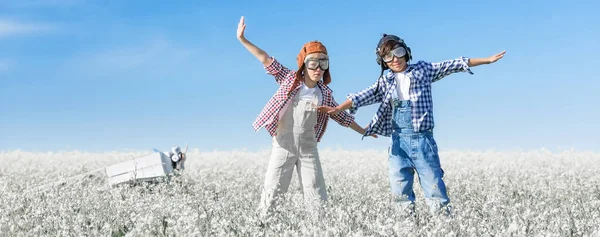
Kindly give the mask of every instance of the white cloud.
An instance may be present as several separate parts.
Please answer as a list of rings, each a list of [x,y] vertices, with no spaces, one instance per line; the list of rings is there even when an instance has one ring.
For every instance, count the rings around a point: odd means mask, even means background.
[[[100,53],[91,57],[90,58],[90,62],[96,66],[106,69],[119,70],[126,70],[141,67],[145,65],[147,66],[157,61],[164,63],[173,60],[183,59],[189,55],[188,51],[184,49],[180,49],[172,45],[168,42],[164,40],[153,40],[140,45],[131,47],[116,49]]]
[[[0,19],[0,37],[5,37],[19,35],[39,33],[51,31],[54,27],[47,24],[37,23],[30,23],[14,21],[12,20]]]
[[[113,76],[120,76],[131,75],[140,76],[144,75],[149,76],[164,74],[170,74],[182,69],[190,65],[192,55],[196,54],[193,49],[188,48],[176,45],[169,41],[161,38],[156,38],[137,44],[90,52],[86,52],[76,56],[67,62],[66,66],[63,70],[73,77],[73,73],[87,77],[92,76],[96,77],[109,78]]]
[[[23,1],[8,1],[0,3],[0,6],[7,8],[33,8],[54,7],[69,7],[78,5],[83,3],[83,0],[25,0]]]

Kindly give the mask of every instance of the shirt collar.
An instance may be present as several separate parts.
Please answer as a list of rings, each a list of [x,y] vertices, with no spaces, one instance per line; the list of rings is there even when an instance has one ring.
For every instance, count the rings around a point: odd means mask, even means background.
[[[322,80],[320,80],[317,82],[317,86],[322,90],[324,90],[328,92],[330,91],[330,88],[324,84]]]

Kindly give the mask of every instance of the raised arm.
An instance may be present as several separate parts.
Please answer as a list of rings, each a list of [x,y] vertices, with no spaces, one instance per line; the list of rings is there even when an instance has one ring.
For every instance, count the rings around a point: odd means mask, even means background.
[[[267,74],[272,75],[277,83],[281,84],[284,82],[294,81],[295,77],[295,72],[284,66],[276,59],[270,56],[263,50],[253,44],[245,38],[244,33],[246,26],[244,22],[244,17],[242,16],[238,25],[237,33],[237,37],[244,47],[261,62],[266,70]]]
[[[255,45],[245,38],[244,33],[246,26],[244,21],[244,17],[242,16],[238,25],[237,32],[237,37],[238,39],[244,47],[262,63],[264,67],[266,67],[270,66],[273,61],[273,60],[266,52]]]

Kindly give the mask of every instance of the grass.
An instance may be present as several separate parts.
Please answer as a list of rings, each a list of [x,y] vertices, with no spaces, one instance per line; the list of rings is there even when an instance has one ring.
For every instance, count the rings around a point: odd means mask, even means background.
[[[312,217],[302,206],[302,200],[295,173],[285,202],[270,220],[261,226],[256,214],[269,151],[257,152],[230,151],[226,152],[202,152],[195,150],[188,152],[185,174],[166,183],[130,185],[108,188],[101,176],[85,176],[35,192],[30,191],[40,185],[107,166],[134,157],[145,155],[150,152],[124,152],[90,153],[76,151],[53,153],[33,153],[21,151],[0,152],[0,235],[5,236],[262,236],[587,236],[600,236],[600,154],[570,151],[552,153],[545,150],[522,152],[495,152],[447,151],[440,154],[450,197],[454,207],[454,215],[451,219],[428,215],[418,180],[415,181],[417,200],[417,216],[409,218],[397,210],[391,202],[387,173],[387,156],[385,151],[350,151],[321,149],[321,156],[329,198],[321,219]]]

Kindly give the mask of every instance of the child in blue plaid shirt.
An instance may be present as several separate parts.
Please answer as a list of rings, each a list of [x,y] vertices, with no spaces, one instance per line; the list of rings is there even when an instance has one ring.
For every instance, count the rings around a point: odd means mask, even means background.
[[[389,149],[389,181],[395,202],[408,209],[409,213],[414,213],[415,195],[413,189],[414,175],[416,170],[422,188],[431,212],[449,214],[451,210],[450,201],[443,178],[444,172],[440,164],[437,145],[433,136],[434,121],[433,116],[433,104],[431,90],[431,83],[435,82],[450,74],[458,72],[466,72],[473,74],[469,68],[485,64],[492,64],[504,56],[505,51],[486,58],[471,58],[463,57],[434,63],[422,61],[412,64],[408,64],[412,58],[410,49],[400,37],[384,34],[376,47],[377,62],[381,67],[381,75],[375,83],[360,92],[348,95],[348,100],[334,108],[328,106],[328,113],[335,114],[348,109],[354,115],[358,108],[372,104],[379,103],[379,108],[363,136],[374,134],[391,137],[391,143]]]

